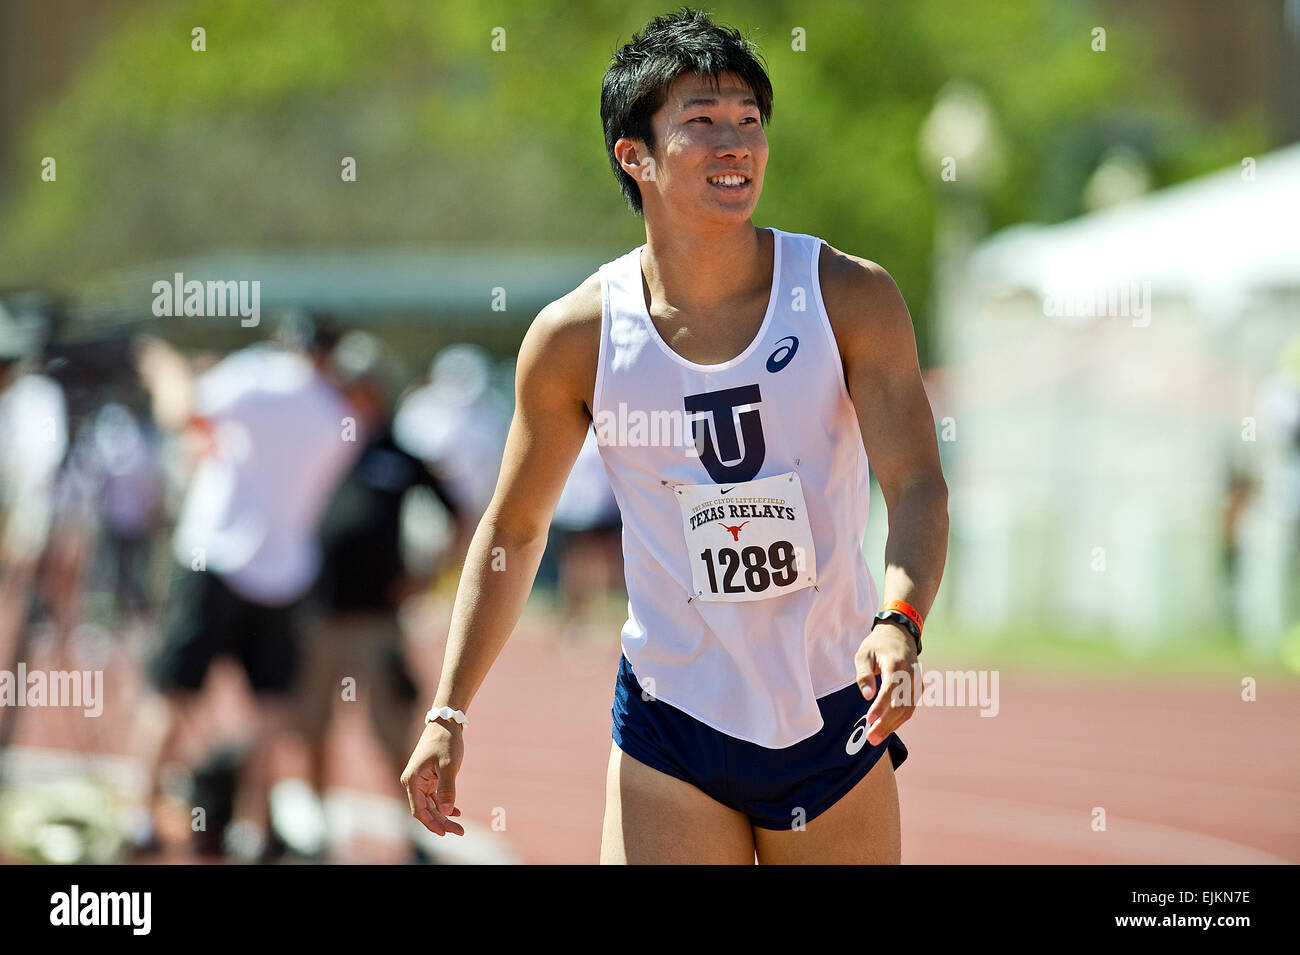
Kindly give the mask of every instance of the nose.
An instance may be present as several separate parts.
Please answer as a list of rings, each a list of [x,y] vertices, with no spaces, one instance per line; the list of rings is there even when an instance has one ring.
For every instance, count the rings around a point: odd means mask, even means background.
[[[731,156],[746,157],[750,155],[751,150],[745,135],[737,124],[725,123],[719,125],[718,140],[715,147],[717,157]]]

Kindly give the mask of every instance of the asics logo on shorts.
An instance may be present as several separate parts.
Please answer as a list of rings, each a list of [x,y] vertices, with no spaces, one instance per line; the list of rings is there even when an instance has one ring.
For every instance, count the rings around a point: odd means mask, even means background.
[[[869,730],[868,722],[868,718],[865,714],[857,721],[845,747],[846,754],[851,755],[855,755],[862,749],[866,742],[866,738]]]

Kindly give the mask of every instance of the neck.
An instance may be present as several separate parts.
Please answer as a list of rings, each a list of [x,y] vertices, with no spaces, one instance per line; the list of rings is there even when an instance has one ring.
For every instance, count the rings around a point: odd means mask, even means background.
[[[771,287],[771,261],[767,254],[771,238],[759,236],[761,231],[748,221],[721,233],[693,233],[678,231],[659,236],[647,228],[647,244],[641,260],[645,281],[649,288],[652,301],[663,303],[669,310],[695,314],[704,313],[749,294],[759,287]]]

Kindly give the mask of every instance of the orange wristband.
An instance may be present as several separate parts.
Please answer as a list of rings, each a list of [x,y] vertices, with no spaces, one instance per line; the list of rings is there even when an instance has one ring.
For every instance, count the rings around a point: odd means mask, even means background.
[[[915,624],[919,633],[923,628],[923,618],[916,609],[904,601],[898,600],[890,600],[885,603],[882,608],[882,612],[897,611],[903,614]]]

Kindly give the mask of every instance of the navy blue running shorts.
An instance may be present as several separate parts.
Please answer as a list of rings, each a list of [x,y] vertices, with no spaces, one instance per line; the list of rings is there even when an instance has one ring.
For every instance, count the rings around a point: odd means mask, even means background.
[[[825,726],[817,733],[786,748],[771,749],[724,734],[663,701],[647,699],[626,657],[621,655],[612,710],[614,743],[628,756],[659,771],[690,783],[717,801],[746,815],[755,827],[781,831],[816,818],[849,792],[888,750],[895,770],[907,759],[907,748],[894,732],[876,747],[866,743],[866,714],[871,705],[855,683],[817,700]],[[877,693],[882,678],[876,675]]]

